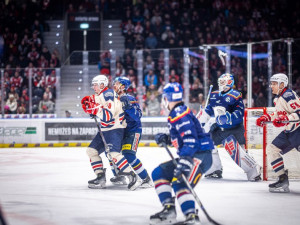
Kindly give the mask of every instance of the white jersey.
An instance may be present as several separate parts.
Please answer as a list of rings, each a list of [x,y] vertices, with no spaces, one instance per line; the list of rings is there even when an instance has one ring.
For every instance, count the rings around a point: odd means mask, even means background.
[[[95,101],[97,103],[104,107],[103,108],[103,109],[98,111],[97,116],[100,118],[101,122],[101,127],[103,132],[110,130],[121,128],[126,128],[126,123],[124,119],[125,114],[122,108],[122,104],[118,98],[116,92],[111,89],[106,88],[98,95],[96,94],[91,96]]]
[[[286,115],[289,119],[290,120],[299,120],[300,118],[300,100],[296,93],[292,90],[285,88],[280,95],[278,95],[274,98],[275,112],[271,114],[270,113],[271,119],[272,121],[280,115]],[[296,123],[290,123],[286,126],[285,127],[286,132],[291,132],[295,131],[300,125],[300,122]]]

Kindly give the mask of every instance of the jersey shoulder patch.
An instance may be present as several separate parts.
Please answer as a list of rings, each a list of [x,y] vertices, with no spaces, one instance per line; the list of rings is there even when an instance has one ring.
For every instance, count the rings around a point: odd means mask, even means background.
[[[233,90],[226,95],[228,95],[232,97],[237,100],[240,98],[242,98],[242,96],[241,92],[240,92],[236,90]]]
[[[189,108],[185,106],[179,106],[174,109],[173,109],[168,118],[168,120],[170,123],[174,123],[178,121],[190,113],[191,113],[191,112],[190,108]]]
[[[104,97],[105,101],[112,100],[113,102],[114,98],[114,91],[111,89],[109,89],[107,90],[102,93]]]
[[[295,94],[291,91],[293,90],[287,89],[283,94],[282,96],[285,101],[288,102],[291,100],[295,100],[296,98]]]

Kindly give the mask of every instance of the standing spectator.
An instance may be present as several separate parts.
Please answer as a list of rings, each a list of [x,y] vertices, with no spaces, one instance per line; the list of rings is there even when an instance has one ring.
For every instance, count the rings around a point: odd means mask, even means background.
[[[158,43],[157,39],[154,35],[153,32],[150,32],[148,37],[146,38],[145,43],[145,47],[151,49],[155,49]]]
[[[147,75],[145,76],[144,83],[147,89],[148,89],[150,85],[155,85],[155,87],[158,83],[157,75],[155,73],[154,75],[153,69],[149,69],[149,71]]]

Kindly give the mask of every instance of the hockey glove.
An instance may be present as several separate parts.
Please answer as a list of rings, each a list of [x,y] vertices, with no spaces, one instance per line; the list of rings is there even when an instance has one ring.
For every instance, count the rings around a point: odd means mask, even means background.
[[[256,125],[262,127],[263,127],[265,122],[267,122],[271,120],[271,117],[267,114],[262,115],[264,116],[259,117],[256,121]]]
[[[173,176],[174,176],[175,180],[180,180],[182,176],[182,174],[185,175],[186,179],[189,176],[193,167],[193,160],[192,158],[188,156],[185,156],[180,158],[175,169],[174,170]]]
[[[122,102],[122,109],[125,111],[132,108],[132,105],[128,97],[129,96],[124,95],[120,97],[120,101]]]
[[[227,111],[225,115],[220,115],[216,117],[216,121],[218,125],[230,124],[231,122],[231,114],[228,112]]]
[[[86,96],[82,98],[81,103],[83,105],[84,105],[88,102],[93,102],[92,98],[90,96]]]
[[[97,103],[93,102],[84,102],[86,103],[82,105],[82,107],[86,113],[94,115],[98,115],[97,114],[99,111],[99,109],[102,109],[101,105]]]
[[[278,117],[274,119],[273,124],[275,127],[281,127],[285,126],[289,124],[289,118],[285,115],[279,115]]]
[[[171,143],[170,139],[168,135],[164,133],[159,133],[155,135],[155,139],[156,143],[160,146],[163,146],[163,144],[168,145],[172,144]]]

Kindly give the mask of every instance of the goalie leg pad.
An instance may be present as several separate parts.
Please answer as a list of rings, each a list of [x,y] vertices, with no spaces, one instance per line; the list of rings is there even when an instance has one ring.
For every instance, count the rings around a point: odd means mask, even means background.
[[[251,156],[247,154],[245,150],[241,147],[239,143],[233,135],[228,136],[223,142],[225,149],[229,154],[235,163],[244,170],[247,175],[248,180],[252,181],[256,181],[260,180],[260,167]]]
[[[86,151],[87,154],[90,159],[91,165],[95,173],[95,174],[102,173],[103,171],[103,164],[102,159],[99,154],[97,150],[93,148],[89,147],[88,147]]]

